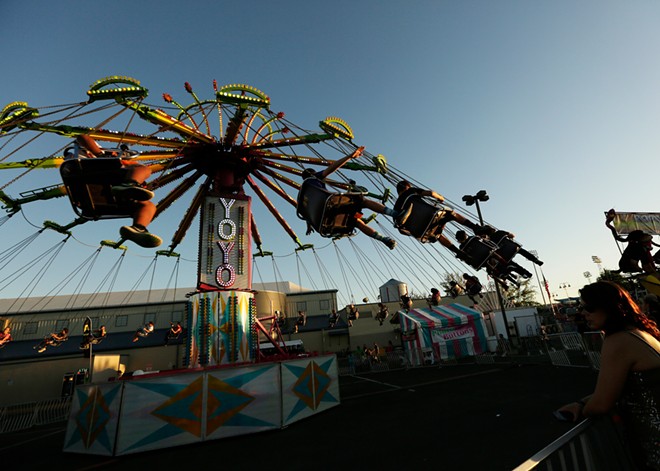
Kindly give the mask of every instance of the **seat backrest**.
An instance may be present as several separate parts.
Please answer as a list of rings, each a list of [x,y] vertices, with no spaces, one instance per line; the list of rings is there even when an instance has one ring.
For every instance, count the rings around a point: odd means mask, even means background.
[[[298,217],[309,222],[317,232],[321,225],[323,213],[327,199],[333,194],[329,191],[319,186],[310,178],[304,180],[299,191],[297,199],[297,213]]]
[[[76,159],[65,160],[60,167],[60,173],[74,210],[81,217],[91,219],[128,217],[132,212],[130,206],[118,204],[111,192],[112,186],[123,183],[125,178],[125,172],[119,159],[115,158],[80,158]]]
[[[412,194],[405,199],[401,208],[405,211],[412,205],[412,209],[410,215],[400,228],[407,232],[414,238],[421,239],[426,235],[429,230],[433,229],[433,224],[444,210],[441,206],[436,205],[430,202],[420,195],[416,194]]]
[[[470,257],[470,264],[474,269],[479,269],[487,263],[491,256],[498,248],[493,242],[482,239],[476,236],[472,236],[468,240],[460,249]]]
[[[311,224],[314,229],[321,235],[325,237],[339,237],[352,234],[355,230],[356,220],[356,215],[361,209],[361,195],[356,193],[334,193],[318,186],[306,179],[301,186],[297,202],[297,215]]]
[[[499,241],[493,241],[497,244],[498,248],[497,252],[506,262],[510,262],[518,252],[521,246],[516,242],[507,236],[503,236]]]

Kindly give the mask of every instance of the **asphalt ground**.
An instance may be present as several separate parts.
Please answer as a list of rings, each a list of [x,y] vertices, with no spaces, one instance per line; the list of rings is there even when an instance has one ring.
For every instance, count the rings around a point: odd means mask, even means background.
[[[0,455],[5,469],[123,470],[138,470],[214,467],[229,470],[259,470],[267,468],[293,470],[384,470],[407,469],[480,470],[510,470],[568,431],[573,425],[555,420],[551,412],[558,407],[590,393],[595,385],[596,373],[588,368],[554,367],[550,365],[509,365],[497,364],[432,367],[340,377],[341,405],[280,430],[119,457],[108,457],[65,453],[61,451],[65,432],[64,423],[0,436]]]

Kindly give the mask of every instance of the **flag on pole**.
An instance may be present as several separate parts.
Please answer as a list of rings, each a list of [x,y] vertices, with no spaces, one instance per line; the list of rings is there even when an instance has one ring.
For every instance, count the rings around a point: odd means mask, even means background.
[[[541,269],[541,271],[543,278],[545,289],[548,295],[548,297],[550,301],[550,305],[554,315],[556,316],[557,314],[554,305],[552,301],[552,297],[550,293],[549,284],[544,274]]]

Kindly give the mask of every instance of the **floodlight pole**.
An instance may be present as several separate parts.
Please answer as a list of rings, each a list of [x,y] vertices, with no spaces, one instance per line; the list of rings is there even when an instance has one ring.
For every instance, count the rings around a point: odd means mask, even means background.
[[[498,299],[499,304],[505,326],[506,336],[508,340],[509,337],[509,326],[503,299],[497,278],[494,278],[495,289]],[[485,201],[489,198],[484,190],[481,190],[477,195],[473,195],[472,197],[477,210],[478,215],[480,224],[483,228],[484,222],[482,214],[479,203],[480,200]]]

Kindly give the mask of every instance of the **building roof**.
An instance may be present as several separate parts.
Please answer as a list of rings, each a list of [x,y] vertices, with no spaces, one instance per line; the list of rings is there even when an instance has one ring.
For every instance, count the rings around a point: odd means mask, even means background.
[[[0,299],[0,313],[5,315],[10,314],[44,312],[112,307],[113,306],[140,306],[146,304],[167,304],[175,302],[185,302],[188,294],[196,292],[194,287],[185,287],[174,289],[161,289],[113,292],[109,293],[98,293],[71,295],[45,296],[22,298],[8,298]],[[298,294],[313,293],[313,291],[288,281],[281,282],[253,283],[253,291],[276,291],[287,294]]]
[[[406,285],[406,283],[398,280],[392,279],[391,279],[385,283],[382,286],[381,284],[381,288],[386,286],[399,285]]]
[[[128,291],[104,293],[34,297],[19,299],[0,299],[0,312],[7,314],[27,312],[31,313],[64,310],[71,310],[97,308],[115,306],[123,306],[180,302],[184,302],[188,293],[193,292],[195,288],[179,288],[175,290],[160,289],[137,291]]]
[[[293,294],[303,292],[307,292],[312,291],[309,289],[296,284],[289,281],[279,281],[277,282],[253,283],[252,289],[256,291],[273,291],[288,294]]]

